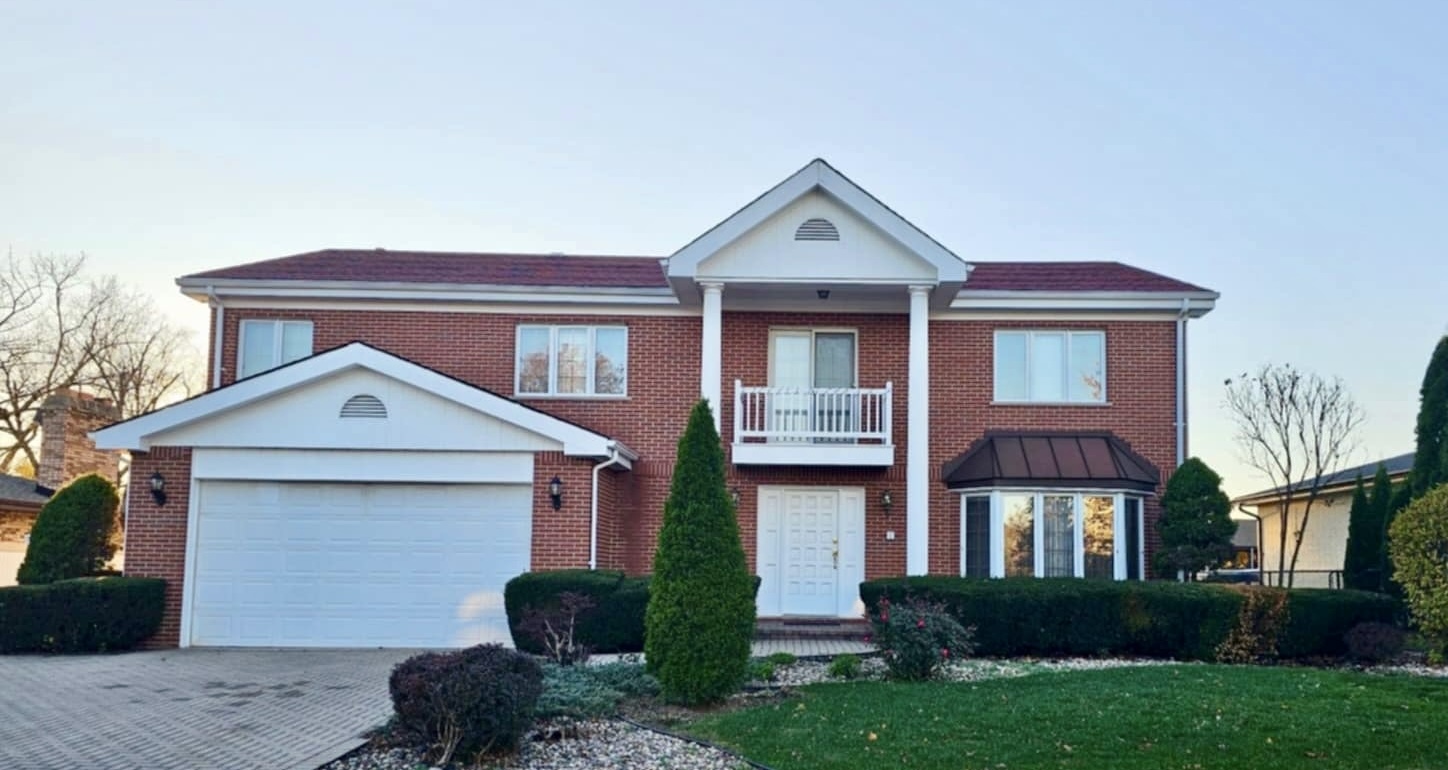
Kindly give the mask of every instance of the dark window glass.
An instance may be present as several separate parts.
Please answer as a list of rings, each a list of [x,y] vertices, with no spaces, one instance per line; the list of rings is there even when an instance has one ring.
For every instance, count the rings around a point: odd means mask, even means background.
[[[964,527],[965,569],[964,573],[966,577],[986,578],[990,576],[990,496],[970,496],[966,498]]]
[[[1141,502],[1140,498],[1126,497],[1124,503],[1124,513],[1126,573],[1128,580],[1138,580],[1142,579],[1141,570]]]

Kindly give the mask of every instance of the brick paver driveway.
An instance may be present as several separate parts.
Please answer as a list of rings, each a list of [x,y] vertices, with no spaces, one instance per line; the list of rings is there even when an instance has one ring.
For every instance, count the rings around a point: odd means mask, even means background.
[[[241,769],[310,770],[362,744],[359,736],[391,713],[386,681],[392,666],[411,653],[397,650],[174,650],[170,651],[71,657],[0,656],[0,768],[19,770]]]

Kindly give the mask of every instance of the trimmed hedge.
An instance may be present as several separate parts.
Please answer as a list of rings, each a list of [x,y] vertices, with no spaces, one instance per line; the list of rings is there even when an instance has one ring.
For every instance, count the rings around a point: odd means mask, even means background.
[[[534,654],[544,654],[544,649],[538,641],[519,631],[530,607],[556,607],[562,593],[573,592],[593,599],[594,607],[579,616],[575,630],[575,641],[599,653],[642,652],[644,645],[644,628],[651,576],[626,577],[622,571],[572,569],[566,570],[524,573],[507,582],[504,592],[505,609],[515,648]],[[754,589],[756,596],[761,578],[754,575]]]
[[[1230,586],[1163,582],[1117,582],[1074,579],[914,577],[862,582],[860,593],[867,607],[873,609],[883,595],[896,602],[913,595],[940,601],[965,627],[975,626],[975,654],[989,656],[1069,656],[1132,655],[1162,658],[1209,660],[1237,622],[1244,590]],[[1401,610],[1393,598],[1367,592],[1319,589],[1296,589],[1288,592],[1289,621],[1278,646],[1281,658],[1296,658],[1343,654],[1345,633],[1360,622],[1393,622]]]
[[[158,578],[107,577],[66,580],[42,585],[0,587],[0,653],[39,652],[69,653],[84,652],[109,652],[130,649],[156,632],[161,622],[164,605],[164,581]]]

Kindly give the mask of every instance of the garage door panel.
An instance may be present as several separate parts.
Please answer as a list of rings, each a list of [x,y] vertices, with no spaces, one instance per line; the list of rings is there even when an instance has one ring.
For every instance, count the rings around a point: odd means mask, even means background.
[[[526,485],[384,485],[205,481],[200,486],[191,617],[191,642],[198,645],[253,646],[462,646],[491,641],[510,643],[502,601],[503,583],[529,568],[532,493]]]

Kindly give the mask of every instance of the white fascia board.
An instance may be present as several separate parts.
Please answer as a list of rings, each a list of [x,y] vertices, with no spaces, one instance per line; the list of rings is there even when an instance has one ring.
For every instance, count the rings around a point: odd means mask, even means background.
[[[967,289],[959,292],[950,305],[950,310],[960,312],[985,311],[995,312],[1016,310],[1025,311],[1059,310],[1078,311],[1148,311],[1181,313],[1183,300],[1187,303],[1188,315],[1193,318],[1201,317],[1212,310],[1219,295],[1213,292],[1171,293],[1145,292],[1059,292],[1001,291],[971,291]]]
[[[680,304],[669,287],[641,288],[475,285],[457,284],[417,284],[382,282],[342,282],[275,280],[217,280],[177,279],[183,294],[202,302],[212,295],[227,298],[299,298],[329,300],[366,300],[451,302],[546,303],[675,306]]]
[[[433,312],[510,315],[621,316],[661,317],[699,317],[700,308],[677,305],[639,305],[516,301],[501,303],[456,300],[428,301],[378,299],[319,299],[303,297],[242,297],[228,296],[225,300],[225,309],[251,309],[307,311],[336,310],[368,311]]]
[[[604,436],[361,343],[353,343],[249,378],[170,406],[90,433],[98,448],[148,451],[155,437],[163,432],[259,401],[350,368],[359,367],[374,371],[561,443],[565,456],[608,457],[619,445]]]
[[[814,189],[821,189],[906,248],[935,266],[939,283],[964,283],[971,268],[964,261],[849,180],[824,161],[816,159],[768,191],[673,254],[668,260],[667,275],[683,301],[691,301],[683,287],[694,277],[700,263]]]

